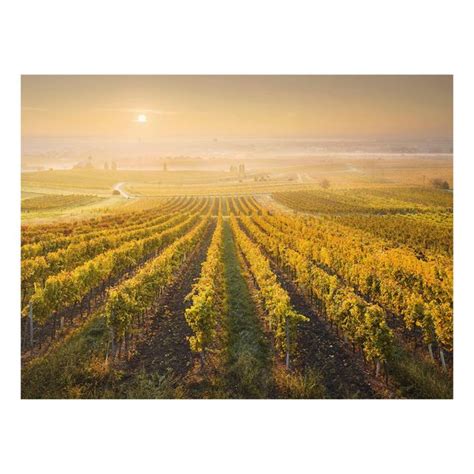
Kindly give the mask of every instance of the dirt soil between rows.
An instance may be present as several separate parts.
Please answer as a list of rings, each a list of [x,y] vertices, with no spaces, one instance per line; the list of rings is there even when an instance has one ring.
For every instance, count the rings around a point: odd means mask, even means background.
[[[295,365],[301,368],[308,367],[315,368],[322,375],[324,384],[329,398],[390,398],[384,383],[379,379],[375,379],[368,367],[364,364],[361,355],[352,352],[348,344],[341,340],[327,322],[311,307],[288,276],[276,266],[270,256],[266,253],[271,263],[272,268],[282,286],[289,294],[291,303],[295,310],[308,317],[309,321],[305,323],[301,323],[298,329],[297,354],[295,354]],[[242,227],[249,237],[253,240],[251,235]]]
[[[140,370],[162,374],[171,374],[182,378],[192,366],[193,356],[187,339],[192,333],[184,317],[185,310],[189,304],[185,298],[191,290],[193,282],[199,277],[201,265],[205,258],[214,228],[214,224],[209,229],[196,250],[182,267],[174,282],[167,287],[160,299],[159,309],[152,319],[148,321],[143,340],[138,344],[136,352],[129,364],[131,371]]]

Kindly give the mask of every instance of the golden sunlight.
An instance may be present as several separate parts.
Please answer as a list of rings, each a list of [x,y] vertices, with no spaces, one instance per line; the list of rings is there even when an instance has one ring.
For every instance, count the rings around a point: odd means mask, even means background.
[[[139,114],[136,120],[139,123],[146,123],[147,121],[147,116],[144,114]]]

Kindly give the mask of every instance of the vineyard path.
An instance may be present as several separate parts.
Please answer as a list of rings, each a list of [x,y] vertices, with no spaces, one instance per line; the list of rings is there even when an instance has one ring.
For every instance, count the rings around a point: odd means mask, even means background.
[[[124,182],[120,182],[113,185],[113,189],[114,191],[118,191],[122,197],[126,197],[124,198],[129,199],[136,197],[134,196],[122,188],[127,184]]]

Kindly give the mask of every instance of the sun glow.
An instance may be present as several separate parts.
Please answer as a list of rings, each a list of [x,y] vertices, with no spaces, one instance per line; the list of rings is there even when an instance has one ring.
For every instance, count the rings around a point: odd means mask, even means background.
[[[139,123],[146,123],[147,121],[147,116],[144,114],[139,114],[137,117],[136,121]]]

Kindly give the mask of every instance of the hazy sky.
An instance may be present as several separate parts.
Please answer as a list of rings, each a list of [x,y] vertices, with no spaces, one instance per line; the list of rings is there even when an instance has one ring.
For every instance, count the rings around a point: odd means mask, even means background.
[[[83,136],[100,137],[139,137],[145,139],[165,137],[255,137],[354,138],[389,137],[406,138],[451,137],[453,116],[452,77],[448,76],[22,76],[22,136],[71,137]],[[137,119],[140,114],[146,115],[146,123],[140,123]]]

